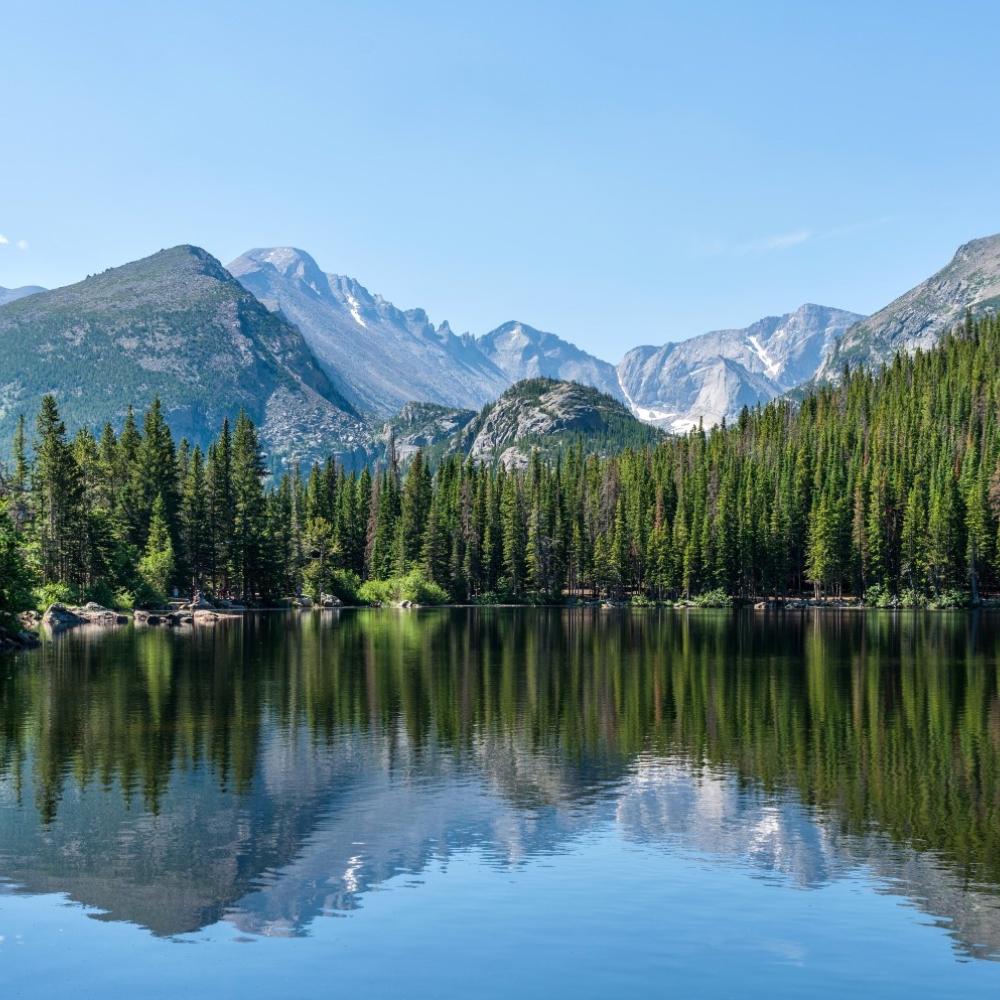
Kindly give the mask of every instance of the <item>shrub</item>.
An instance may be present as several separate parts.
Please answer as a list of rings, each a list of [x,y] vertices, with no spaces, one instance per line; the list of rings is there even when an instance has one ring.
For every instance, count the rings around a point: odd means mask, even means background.
[[[104,607],[114,607],[116,603],[116,596],[110,585],[104,581],[100,581],[86,589],[83,595],[84,602],[88,601],[92,601]]]
[[[899,607],[909,609],[918,609],[926,606],[926,597],[920,592],[912,588],[902,590],[899,596]]]
[[[447,592],[435,582],[427,578],[418,570],[413,570],[406,574],[383,580],[370,580],[361,585],[356,596],[364,604],[385,604],[406,601],[422,605],[437,605],[447,603],[449,599]]]
[[[140,579],[136,584],[132,595],[133,607],[148,609],[161,608],[166,604],[167,600],[166,594],[151,587],[147,581]]]
[[[66,584],[50,582],[33,589],[32,596],[37,610],[43,612],[54,603],[73,605],[78,604],[80,595],[75,589]]]
[[[346,604],[355,604],[359,602],[359,592],[362,585],[358,574],[348,569],[337,569],[332,571],[328,577],[326,591],[339,599]]]
[[[470,598],[470,603],[479,606],[491,606],[509,604],[517,605],[522,603],[521,599],[502,591],[486,591],[474,596]]]
[[[693,602],[697,607],[716,608],[732,607],[732,599],[725,591],[720,588],[716,588],[697,595],[693,598]]]
[[[927,607],[935,610],[956,609],[965,607],[968,603],[968,598],[965,593],[957,589],[945,589],[932,596],[927,603]]]
[[[864,596],[864,604],[869,607],[876,608],[888,608],[895,607],[898,602],[895,597],[886,585],[881,584],[875,584],[866,590]]]
[[[130,610],[134,609],[136,601],[135,595],[130,591],[123,589],[115,593],[113,602],[113,606],[120,610]]]

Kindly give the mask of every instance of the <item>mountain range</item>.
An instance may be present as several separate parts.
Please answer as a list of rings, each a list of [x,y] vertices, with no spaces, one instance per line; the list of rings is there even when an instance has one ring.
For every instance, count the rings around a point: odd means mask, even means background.
[[[617,367],[618,378],[628,401],[639,418],[676,432],[685,432],[702,421],[706,427],[737,416],[743,406],[751,407],[777,397],[813,377],[839,337],[864,317],[850,312],[806,303],[791,313],[762,319],[744,329],[719,330],[660,347],[642,346],[629,351]]]
[[[836,379],[844,364],[879,365],[898,351],[928,347],[964,316],[1000,308],[1000,235],[965,243],[947,266],[870,317],[812,303],[739,329],[717,330],[677,342],[632,348],[615,367],[558,336],[512,320],[482,335],[456,334],[445,321],[435,325],[421,308],[402,310],[350,277],[327,273],[304,251],[288,247],[259,248],[245,252],[225,268],[204,249],[178,246],[49,292],[36,286],[0,290],[0,451],[6,452],[18,414],[33,415],[43,394],[54,391],[69,427],[121,421],[129,404],[141,408],[159,394],[176,433],[202,443],[243,407],[259,425],[272,465],[331,454],[354,468],[384,454],[388,433],[394,436],[401,459],[420,446],[518,464],[526,460],[525,442],[549,435],[595,435],[598,451],[610,441],[643,438],[628,415],[673,433],[735,419],[743,407],[756,405],[818,380]],[[512,395],[507,390],[529,379],[592,387],[594,394],[533,380]]]

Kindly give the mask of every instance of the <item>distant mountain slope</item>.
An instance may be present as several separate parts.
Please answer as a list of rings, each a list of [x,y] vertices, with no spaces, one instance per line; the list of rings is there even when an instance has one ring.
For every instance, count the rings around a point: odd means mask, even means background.
[[[266,309],[205,250],[180,245],[63,288],[43,292],[0,306],[0,448],[6,451],[18,413],[33,418],[43,394],[54,391],[68,426],[96,425],[108,418],[119,424],[130,402],[142,409],[158,394],[175,432],[202,443],[216,434],[223,418],[244,407],[261,428],[263,440],[275,458],[315,456],[332,451],[351,454],[364,442],[364,428],[319,366],[298,330]]]
[[[525,379],[541,377],[574,382],[594,387],[618,399],[624,399],[614,366],[593,356],[554,334],[541,331],[517,321],[510,321],[477,339],[476,343],[485,356],[507,375],[512,383]]]
[[[553,456],[582,441],[585,453],[606,454],[630,446],[640,446],[655,442],[661,433],[636,419],[620,401],[591,387],[573,383],[541,378],[522,381],[510,388],[494,403],[487,406],[451,443],[448,450],[461,452],[477,462],[501,462],[508,467],[522,467],[528,463],[532,451],[536,449],[548,456]]]
[[[933,346],[943,333],[960,322],[968,310],[974,315],[1000,310],[1000,234],[970,241],[959,248],[950,263],[929,278],[866,319],[859,321],[846,331],[819,370],[818,377],[822,379],[837,378],[844,364],[874,365],[889,361],[899,349],[908,352]]]
[[[863,317],[855,313],[806,303],[792,313],[761,319],[747,328],[715,331],[660,347],[638,347],[627,353],[618,366],[617,375],[626,399],[637,417],[672,431],[683,432],[703,421],[706,427],[735,418],[744,405],[752,406],[772,399],[813,377],[839,335]]]
[[[40,286],[23,286],[15,288],[8,288],[0,287],[0,305],[2,305],[33,294],[47,290]]]
[[[396,460],[401,468],[407,466],[418,450],[423,450],[432,465],[448,448],[448,444],[478,415],[475,411],[441,406],[431,403],[410,402],[384,424],[382,429],[373,439],[370,454],[371,464],[383,464],[388,461],[390,445],[395,449]]]
[[[422,309],[402,311],[380,296],[373,295],[353,278],[324,273],[307,253],[291,247],[252,249],[232,262],[228,269],[271,310],[278,310],[299,328],[329,377],[358,409],[386,418],[414,399],[450,406],[478,408],[501,393],[511,380],[484,355],[470,336],[457,337],[445,322],[435,328]]]

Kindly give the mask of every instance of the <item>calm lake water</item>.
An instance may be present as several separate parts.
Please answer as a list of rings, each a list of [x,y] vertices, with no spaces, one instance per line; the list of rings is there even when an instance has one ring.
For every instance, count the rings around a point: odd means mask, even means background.
[[[8,997],[434,997],[799,996],[1000,997],[1000,619],[986,615],[495,610],[272,614],[195,633],[124,629],[70,632],[38,651],[0,658],[0,996]]]

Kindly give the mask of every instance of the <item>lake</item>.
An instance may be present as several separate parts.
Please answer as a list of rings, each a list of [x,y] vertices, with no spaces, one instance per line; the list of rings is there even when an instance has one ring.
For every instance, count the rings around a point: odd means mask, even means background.
[[[1000,616],[986,614],[454,609],[273,613],[199,630],[77,629],[33,651],[0,658],[0,991],[6,997],[305,997],[339,993],[376,997],[855,996],[1000,997]]]

